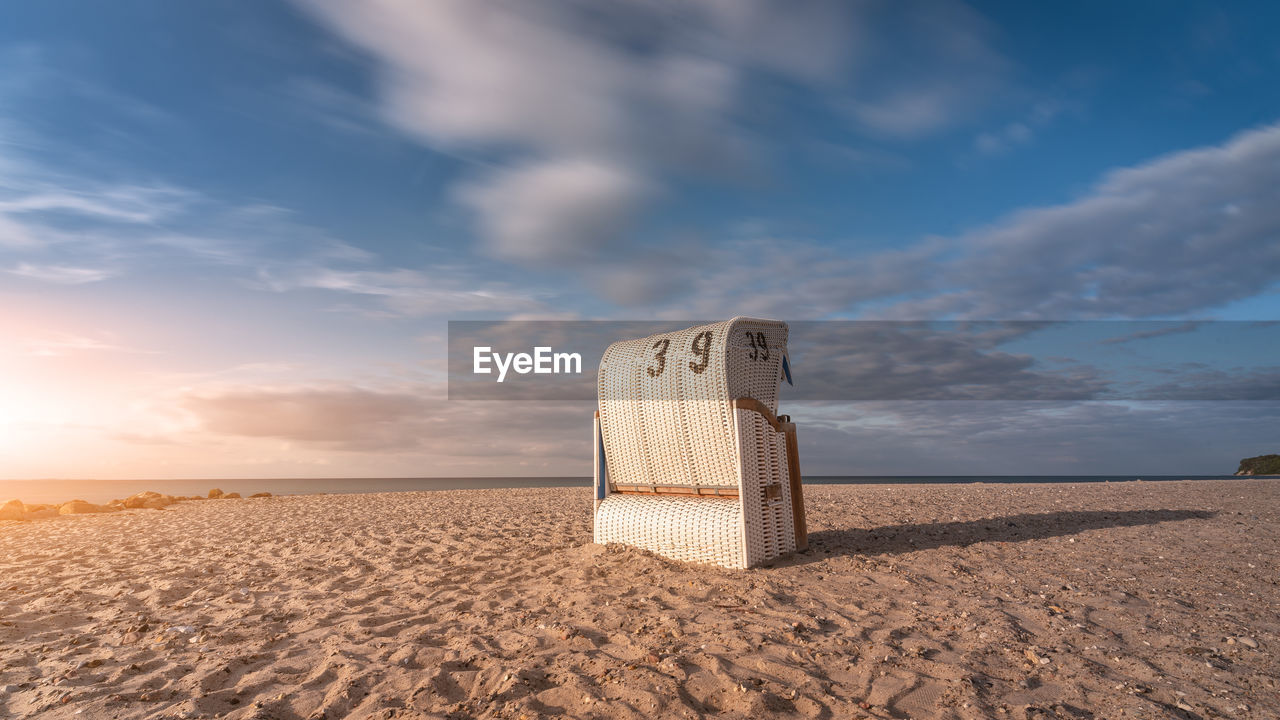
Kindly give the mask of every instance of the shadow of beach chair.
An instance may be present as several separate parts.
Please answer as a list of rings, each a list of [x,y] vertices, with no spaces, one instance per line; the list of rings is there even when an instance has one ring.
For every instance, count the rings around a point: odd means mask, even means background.
[[[776,416],[780,383],[789,373],[786,356],[788,327],[779,321],[737,318],[723,322],[616,343],[607,348],[600,365],[595,434],[595,542],[635,545],[671,559],[736,568],[752,567],[808,547],[794,424],[788,416]]]

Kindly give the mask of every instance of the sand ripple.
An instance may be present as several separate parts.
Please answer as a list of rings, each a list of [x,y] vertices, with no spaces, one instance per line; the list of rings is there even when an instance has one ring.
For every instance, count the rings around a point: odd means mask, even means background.
[[[162,509],[0,524],[0,718],[437,718],[637,717],[1268,718],[1280,717],[1280,670],[1274,652],[1280,639],[1280,482],[1245,481],[1092,485],[809,487],[812,551],[772,567],[742,572],[678,565],[635,550],[590,546],[590,498],[586,488],[305,496],[179,504]]]

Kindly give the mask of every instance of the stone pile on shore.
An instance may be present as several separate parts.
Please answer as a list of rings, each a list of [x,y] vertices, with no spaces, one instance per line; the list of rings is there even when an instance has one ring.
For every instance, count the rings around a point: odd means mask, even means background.
[[[176,496],[150,491],[141,492],[124,499],[116,499],[104,504],[96,504],[77,499],[58,504],[25,504],[16,498],[0,504],[0,520],[33,520],[68,515],[115,512],[130,509],[154,509],[159,510],[179,502],[221,499],[241,499],[241,494],[234,492],[225,494],[221,489],[215,488],[210,490],[206,496]],[[270,492],[261,492],[248,496],[252,498],[272,497]]]

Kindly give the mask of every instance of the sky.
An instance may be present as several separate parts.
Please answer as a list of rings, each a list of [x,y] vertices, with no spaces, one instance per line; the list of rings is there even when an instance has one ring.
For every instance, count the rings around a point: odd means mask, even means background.
[[[446,399],[448,320],[670,320],[758,316],[789,320],[1134,321],[1169,323],[1123,342],[1136,353],[1199,371],[1178,383],[1256,381],[1271,393],[1184,392],[1079,402],[890,399],[794,403],[806,474],[1209,474],[1233,471],[1240,457],[1280,451],[1276,369],[1256,343],[1243,366],[1222,358],[1193,368],[1221,323],[1280,321],[1280,9],[1269,3],[1147,2],[1078,4],[720,0],[344,2],[50,1],[0,6],[0,478],[402,477],[590,474],[589,402],[478,402]],[[1100,356],[1095,345],[1018,333],[977,350],[1045,363]],[[797,380],[841,370],[796,366]]]

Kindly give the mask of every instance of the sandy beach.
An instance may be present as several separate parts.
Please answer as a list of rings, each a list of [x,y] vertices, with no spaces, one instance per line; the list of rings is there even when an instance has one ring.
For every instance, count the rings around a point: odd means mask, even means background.
[[[808,486],[811,550],[767,568],[739,572],[676,564],[636,550],[591,545],[590,490],[582,488],[296,496],[178,503],[170,507],[0,523],[0,717],[26,718],[748,718],[1274,718],[1280,716],[1280,482],[1263,480],[1058,485]]]

